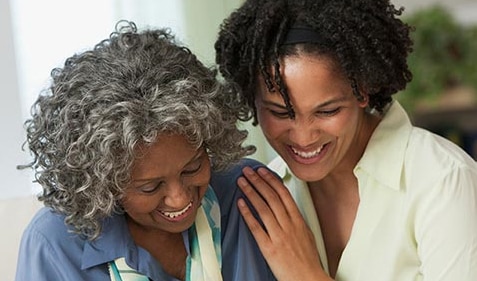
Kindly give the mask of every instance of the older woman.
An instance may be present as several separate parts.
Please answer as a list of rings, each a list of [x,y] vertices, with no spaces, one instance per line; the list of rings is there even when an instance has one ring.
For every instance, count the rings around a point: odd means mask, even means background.
[[[91,49],[68,58],[63,67],[52,70],[52,84],[38,99],[32,109],[32,117],[26,123],[28,149],[33,153],[33,162],[20,168],[32,167],[36,173],[36,179],[44,190],[38,197],[46,206],[35,216],[24,233],[20,249],[16,280],[131,280],[221,280],[221,245],[219,205],[215,193],[209,184],[212,170],[222,170],[219,183],[224,195],[234,194],[235,179],[226,175],[242,169],[224,170],[232,163],[253,152],[254,148],[241,145],[248,134],[237,129],[236,122],[241,109],[230,95],[235,90],[217,81],[215,71],[205,67],[186,47],[179,46],[167,30],[160,29],[138,32],[133,22],[120,22],[111,36]],[[232,279],[241,280],[241,276],[231,273]],[[244,164],[257,164],[249,161]]]

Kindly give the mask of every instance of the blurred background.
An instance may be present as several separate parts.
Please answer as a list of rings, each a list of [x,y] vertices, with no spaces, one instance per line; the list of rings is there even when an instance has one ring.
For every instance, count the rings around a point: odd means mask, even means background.
[[[109,35],[119,19],[133,20],[140,29],[151,27],[170,27],[180,40],[185,44],[207,65],[214,65],[214,44],[220,23],[243,0],[41,0],[0,0],[0,84],[2,88],[0,107],[0,178],[2,182],[0,189],[0,222],[2,226],[0,268],[3,280],[14,280],[18,246],[23,230],[40,205],[33,195],[40,190],[33,182],[33,172],[24,170],[19,172],[15,165],[27,163],[30,158],[27,152],[22,151],[21,146],[25,139],[23,123],[29,115],[29,109],[41,90],[47,86],[51,69],[62,65],[65,58],[92,46]],[[477,0],[393,0],[394,5],[406,7],[403,19],[416,27],[414,34],[415,50],[409,59],[410,66],[414,73],[414,79],[405,90],[396,96],[408,110],[415,124],[425,127],[455,142],[477,160]],[[250,131],[248,142],[257,146],[258,150],[253,157],[266,163],[276,156],[266,143],[259,129],[246,123],[239,124]]]
[[[170,27],[180,40],[189,47],[209,66],[214,62],[214,44],[218,27],[223,20],[242,0],[78,0],[0,0],[0,27],[2,38],[0,49],[0,83],[2,87],[0,109],[0,130],[2,134],[0,141],[0,177],[2,181],[0,189],[0,200],[30,195],[39,189],[32,183],[33,177],[32,172],[16,170],[16,165],[29,161],[29,155],[20,148],[24,140],[23,123],[29,114],[29,109],[40,91],[47,85],[51,69],[62,65],[64,59],[74,53],[90,47],[108,36],[119,19],[133,20],[140,29],[150,27]],[[409,111],[414,122],[419,125],[430,129],[454,141],[477,159],[477,0],[394,0],[394,5],[406,7],[403,19],[416,27],[414,34],[415,51],[408,61],[415,75],[413,82],[397,97]],[[267,146],[259,129],[247,124],[240,124],[250,131],[249,143],[256,145],[258,150],[253,157],[264,162],[270,161],[276,154]]]

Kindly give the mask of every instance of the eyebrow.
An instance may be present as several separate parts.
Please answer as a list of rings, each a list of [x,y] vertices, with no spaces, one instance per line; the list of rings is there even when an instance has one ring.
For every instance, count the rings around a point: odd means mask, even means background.
[[[315,109],[317,109],[325,107],[331,105],[335,103],[339,103],[344,101],[348,99],[348,97],[344,96],[342,97],[341,97],[329,100],[322,103],[316,106]],[[262,103],[266,105],[272,106],[283,109],[287,109],[285,105],[281,104],[275,102],[262,99]]]
[[[183,168],[189,165],[193,162],[199,159],[205,151],[201,148],[197,150],[197,152],[183,167]],[[157,180],[161,179],[163,177],[158,177],[154,178],[148,178],[138,179],[134,179],[130,182],[144,182],[144,184]],[[138,187],[143,186],[141,185],[137,186],[135,187]]]

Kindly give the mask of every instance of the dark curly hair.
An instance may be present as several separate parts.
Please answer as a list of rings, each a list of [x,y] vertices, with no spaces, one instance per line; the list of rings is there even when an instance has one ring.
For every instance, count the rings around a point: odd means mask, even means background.
[[[221,169],[253,152],[255,147],[242,145],[248,133],[237,128],[239,108],[234,100],[238,95],[235,87],[217,80],[217,71],[204,66],[189,49],[179,44],[168,29],[152,29],[138,32],[134,23],[121,21],[109,38],[99,43],[92,49],[74,55],[67,59],[63,67],[54,69],[51,73],[51,85],[38,98],[32,108],[32,118],[26,121],[27,145],[34,157],[32,162],[18,168],[34,168],[36,181],[44,188],[39,198],[45,205],[66,216],[65,222],[71,226],[73,231],[94,239],[100,234],[102,220],[116,212],[122,212],[120,202],[130,178],[130,171],[134,161],[138,156],[136,147],[140,144],[153,144],[159,134],[181,134],[197,147],[205,147],[211,159],[214,169]]]
[[[244,100],[248,105],[245,121],[254,117],[254,124],[257,124],[254,102],[258,79],[262,76],[270,92],[277,90],[282,96],[288,109],[290,118],[294,118],[294,112],[280,74],[279,58],[304,54],[329,57],[336,68],[348,78],[357,98],[362,98],[360,90],[365,89],[369,95],[369,106],[380,112],[392,99],[392,95],[405,88],[407,83],[411,81],[412,75],[408,68],[407,57],[412,50],[412,42],[410,38],[411,27],[398,18],[405,8],[396,9],[388,0],[248,0],[222,23],[218,38],[215,44],[216,62],[223,77],[238,84],[241,89]],[[320,38],[319,42],[311,42],[292,44],[283,44],[287,34],[292,26],[304,26],[312,30]]]

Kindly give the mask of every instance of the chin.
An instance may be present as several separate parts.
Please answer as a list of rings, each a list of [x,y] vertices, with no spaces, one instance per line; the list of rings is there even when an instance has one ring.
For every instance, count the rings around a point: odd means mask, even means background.
[[[292,166],[287,164],[292,173],[298,178],[303,181],[308,182],[315,182],[320,180],[324,178],[324,175],[321,173],[317,173],[317,170],[321,169],[312,165],[308,166],[294,162],[293,162]]]

